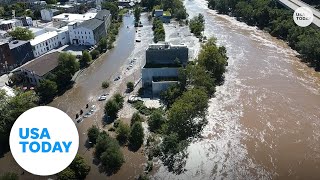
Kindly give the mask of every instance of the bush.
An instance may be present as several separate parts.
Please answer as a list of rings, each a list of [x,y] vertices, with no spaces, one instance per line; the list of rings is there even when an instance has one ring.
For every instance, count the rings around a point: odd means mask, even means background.
[[[134,83],[132,82],[128,82],[127,84],[127,88],[129,92],[132,92],[134,89]]]
[[[99,129],[95,126],[94,125],[88,129],[87,134],[89,142],[93,143],[91,144],[96,144],[97,139],[100,133]]]
[[[102,88],[104,88],[105,89],[109,87],[110,83],[108,81],[104,81],[103,83],[102,81]]]
[[[134,123],[138,122],[142,122],[143,120],[143,119],[139,114],[138,112],[135,112],[132,116],[130,125],[132,126]]]
[[[88,174],[90,170],[90,166],[86,164],[84,158],[79,155],[76,155],[75,159],[72,162],[66,169],[59,173],[58,174],[58,179],[61,180],[78,179],[80,180],[85,179]]]
[[[154,111],[151,115],[148,120],[149,130],[152,132],[156,132],[160,130],[162,125],[166,122],[166,119],[163,117],[161,112],[159,111]]]
[[[124,157],[122,151],[121,153],[120,147],[117,141],[114,139],[110,137],[107,137],[98,141],[97,146],[97,148],[99,144],[99,148],[103,149],[104,150],[98,152],[102,154],[101,155],[96,153],[96,155],[99,155],[99,159],[101,160],[101,163],[107,171],[115,171],[119,169],[125,161],[124,162]]]
[[[98,50],[93,50],[91,53],[92,59],[95,59],[99,57],[100,53]]]
[[[136,151],[142,146],[144,139],[144,135],[143,128],[141,122],[135,122],[132,127],[131,130],[130,136],[129,139],[129,146],[131,150]]]
[[[11,172],[7,172],[5,173],[0,176],[0,180],[19,180],[19,178],[18,174]]]
[[[126,144],[130,134],[130,127],[126,124],[121,121],[120,121],[118,126],[116,130],[117,134],[117,137],[116,137],[120,144]]]
[[[117,113],[118,113],[120,109],[122,109],[124,101],[124,99],[121,95],[117,93],[117,94],[114,95],[112,99],[108,100],[105,106],[105,113],[106,115],[111,117],[112,119],[116,119],[117,117]]]

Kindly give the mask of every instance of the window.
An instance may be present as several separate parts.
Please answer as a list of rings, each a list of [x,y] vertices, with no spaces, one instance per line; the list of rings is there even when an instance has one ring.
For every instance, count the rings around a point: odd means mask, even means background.
[[[85,33],[86,35],[86,32]]]

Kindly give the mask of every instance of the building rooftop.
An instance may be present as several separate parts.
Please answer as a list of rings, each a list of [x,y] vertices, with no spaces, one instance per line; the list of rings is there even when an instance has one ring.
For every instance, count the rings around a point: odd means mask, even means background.
[[[53,17],[53,19],[58,19],[70,22],[77,21],[83,21],[88,20],[93,18],[98,14],[96,13],[77,14],[67,13],[63,13],[59,15]]]
[[[34,73],[35,74],[41,77],[50,72],[58,66],[59,52],[52,52],[54,53],[47,54],[37,58],[21,66],[19,69],[24,69]]]
[[[102,10],[100,11],[99,11],[95,17],[95,18],[85,21],[81,24],[80,25],[79,27],[82,27],[93,30],[100,26],[100,25],[104,23],[104,17],[109,17],[111,15],[109,10]]]
[[[187,48],[187,45],[184,44],[174,45],[170,43],[166,42],[158,42],[160,43],[150,44],[148,48],[149,49],[174,49],[183,48]]]
[[[12,49],[13,49],[22,45],[28,43],[28,41],[16,40],[9,42],[9,48]]]
[[[90,20],[85,21],[78,27],[84,27],[84,28],[93,30],[100,26],[100,25],[104,23],[105,22],[98,19],[92,19]]]
[[[104,20],[104,17],[109,17],[111,14],[109,10],[102,10],[98,12],[94,18],[96,19],[103,20]]]
[[[53,37],[58,35],[59,34],[55,31],[50,31],[52,32],[47,32],[36,37],[32,40],[30,42],[32,46],[33,46],[49,39]]]
[[[2,20],[1,19],[0,24],[10,24],[14,23],[21,20],[16,19],[11,19],[9,20]]]

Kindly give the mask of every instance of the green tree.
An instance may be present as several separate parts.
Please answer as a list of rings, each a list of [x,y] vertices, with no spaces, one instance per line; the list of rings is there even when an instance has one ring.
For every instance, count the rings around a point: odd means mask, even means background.
[[[142,122],[143,120],[144,119],[140,116],[139,112],[135,112],[132,116],[130,126],[134,126],[132,125],[135,124],[137,122]]]
[[[58,180],[65,180],[76,179],[76,176],[74,171],[69,167],[68,167],[59,173],[57,175]]]
[[[39,98],[38,97],[34,92],[30,91],[26,92],[17,92],[15,97],[9,97],[2,95],[5,99],[0,101],[0,112],[6,112],[4,113],[0,113],[0,154],[5,152],[7,150],[9,143],[9,137],[10,131],[14,123],[19,116],[26,111],[36,106],[38,103]]]
[[[46,0],[46,3],[49,4],[57,4],[57,0]]]
[[[111,14],[113,19],[118,19],[119,9],[116,3],[117,2],[103,2],[102,5],[102,9],[104,9],[109,10]]]
[[[130,127],[126,124],[121,121],[120,121],[118,125],[116,130],[117,136],[118,137],[116,137],[120,144],[126,144],[130,134]]]
[[[119,145],[115,146],[112,146],[106,149],[102,154],[100,159],[102,164],[108,172],[109,171],[117,171],[122,165],[125,162],[123,154],[120,149]]]
[[[131,130],[130,136],[129,139],[129,145],[130,149],[134,150],[132,151],[136,151],[142,146],[144,139],[144,133],[143,128],[141,122],[135,122],[132,127]]]
[[[127,83],[127,88],[129,92],[132,92],[134,89],[134,83],[130,81],[130,82]]]
[[[58,61],[58,65],[54,73],[56,76],[58,88],[60,91],[66,88],[71,82],[72,77],[79,69],[79,62],[76,61],[76,57],[70,53],[60,53]]]
[[[18,40],[25,40],[25,41],[33,39],[35,37],[32,31],[28,29],[20,27],[16,27],[14,30],[9,32],[9,35]]]
[[[11,172],[5,172],[7,173],[2,173],[4,174],[0,175],[0,180],[19,180],[19,178],[18,174]]]
[[[89,65],[92,60],[92,57],[90,53],[86,50],[84,52],[83,50],[82,56],[80,60],[80,67],[85,67]]]
[[[104,88],[105,89],[109,87],[110,83],[108,81],[104,81],[103,83],[102,81],[102,88]]]
[[[198,59],[199,65],[203,66],[209,72],[210,72],[212,78],[214,78],[219,82],[223,79],[223,75],[226,70],[227,61],[227,57],[225,53],[225,48],[221,47],[222,49],[216,46],[216,41],[214,38],[210,38],[206,44],[202,46],[202,48],[198,56]]]
[[[137,22],[138,24],[140,20],[141,8],[139,6],[136,6],[134,10],[134,15],[136,24]]]
[[[163,116],[161,112],[162,111],[153,111],[153,112],[150,116],[148,120],[149,130],[152,132],[158,132],[161,128],[161,127],[166,121],[166,120]]]
[[[179,84],[174,85],[170,86],[167,90],[161,92],[160,94],[160,98],[163,104],[168,108],[170,108],[174,102],[175,102],[177,98],[181,96],[183,92],[183,90]]]
[[[79,155],[76,155],[75,159],[72,162],[66,169],[61,172],[57,174],[59,180],[64,180],[75,179],[84,180],[89,173],[90,171],[90,166],[86,164],[84,158]]]
[[[92,59],[97,59],[99,57],[100,53],[98,50],[94,50],[90,53],[92,57]]]
[[[113,99],[109,100],[108,100],[105,106],[105,113],[106,115],[111,117],[112,119],[116,119],[117,117],[117,115],[119,111],[122,108],[120,108],[118,103]]]
[[[172,106],[169,110],[168,115],[168,123],[169,133],[177,133],[180,139],[183,140],[187,139],[187,138],[196,136],[202,130],[203,126],[207,123],[206,116],[206,110],[208,106],[208,99],[207,92],[202,88],[200,89],[192,89],[185,92]]]
[[[95,126],[94,125],[92,126],[88,129],[87,134],[89,142],[93,143],[91,144],[96,144],[97,139],[100,133],[99,129]]]
[[[107,50],[108,46],[107,47],[108,43],[106,38],[103,38],[99,41],[98,48],[100,52],[105,52]]]
[[[113,98],[116,102],[117,103],[118,103],[120,109],[122,109],[123,108],[124,98],[121,94],[117,93],[116,93]]]
[[[189,26],[191,33],[193,33],[195,36],[200,37],[202,33],[204,30],[204,21],[205,23],[204,16],[201,14],[199,14],[199,15],[195,17],[190,20]]]
[[[42,80],[36,90],[38,95],[39,95],[41,103],[42,102],[48,102],[52,101],[57,94],[58,92],[58,88],[56,82],[52,81],[48,79],[43,79],[45,80]]]

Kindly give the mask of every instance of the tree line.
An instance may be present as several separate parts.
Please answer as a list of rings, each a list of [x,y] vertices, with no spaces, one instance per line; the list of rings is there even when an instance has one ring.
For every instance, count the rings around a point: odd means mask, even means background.
[[[312,25],[304,28],[297,26],[294,22],[292,17],[293,11],[285,8],[281,4],[276,1],[270,0],[239,0],[241,1],[233,0],[209,0],[208,4],[209,8],[216,9],[220,13],[225,14],[229,14],[235,16],[239,20],[245,22],[249,25],[256,26],[263,30],[267,31],[272,35],[288,42],[289,45],[300,53],[302,59],[306,62],[311,66],[315,67],[316,71],[320,69],[320,49],[317,47],[320,47],[320,32],[318,28]]]
[[[152,29],[154,32],[154,42],[156,43],[160,41],[165,41],[165,32],[164,28],[163,23],[160,19],[156,18],[153,21],[153,25]]]
[[[172,17],[178,19],[176,20],[186,19],[188,15],[182,1],[180,0],[142,0],[141,3],[142,6],[147,8],[150,11],[152,11],[156,9],[162,9],[165,11],[169,11],[172,15]]]

